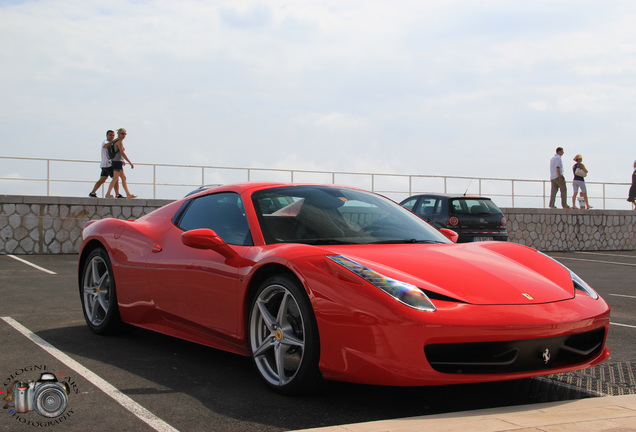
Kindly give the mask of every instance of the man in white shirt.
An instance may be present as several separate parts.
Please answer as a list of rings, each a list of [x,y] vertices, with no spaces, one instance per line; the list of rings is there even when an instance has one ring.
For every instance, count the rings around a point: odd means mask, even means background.
[[[115,135],[114,130],[108,130],[106,134],[107,139],[101,144],[101,162],[100,164],[101,172],[99,180],[96,183],[91,193],[89,193],[89,197],[93,197],[96,198],[97,196],[96,192],[101,185],[105,183],[108,177],[113,177],[113,169],[111,165],[111,162],[108,156],[108,148],[112,145]],[[119,183],[117,182],[114,186],[115,191],[117,198],[124,198],[119,193]]]
[[[572,208],[566,204],[567,190],[562,161],[561,157],[564,153],[563,148],[557,147],[555,154],[550,161],[551,194],[549,204],[549,208],[556,208],[555,204],[557,191],[560,190],[562,206],[565,209]]]

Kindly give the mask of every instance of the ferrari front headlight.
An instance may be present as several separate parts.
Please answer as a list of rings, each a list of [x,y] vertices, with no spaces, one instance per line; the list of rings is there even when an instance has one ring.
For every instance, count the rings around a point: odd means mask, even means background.
[[[430,312],[436,311],[436,307],[422,290],[411,284],[404,282],[385,276],[342,255],[329,255],[328,258],[338,264],[380,289],[402,303],[415,309]]]
[[[581,291],[594,299],[598,299],[599,297],[595,290],[588,285],[585,281],[572,271],[568,269],[572,278],[573,283],[575,290]]]
[[[575,273],[566,266],[561,263],[554,258],[538,250],[538,252],[556,262],[566,269],[570,274],[575,291],[580,291],[591,297],[596,300],[600,297],[597,292],[592,288],[581,278]]]

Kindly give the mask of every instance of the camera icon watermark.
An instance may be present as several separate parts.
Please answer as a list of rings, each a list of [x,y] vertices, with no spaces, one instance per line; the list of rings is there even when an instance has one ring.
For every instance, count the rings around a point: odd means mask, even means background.
[[[70,390],[70,386],[65,382],[59,382],[54,374],[46,372],[40,374],[39,378],[35,381],[30,380],[20,381],[15,385],[14,397],[15,411],[18,413],[25,413],[32,410],[43,416],[52,418],[60,416],[66,409]]]
[[[79,393],[76,383],[69,375],[62,371],[52,372],[47,366],[35,365],[17,369],[0,384],[0,396],[5,403],[3,407],[18,422],[38,427],[51,426],[65,422],[74,412],[68,408],[68,400],[70,395]],[[27,414],[32,411],[51,420],[35,420]],[[27,374],[35,378],[37,373],[37,379],[26,379]]]

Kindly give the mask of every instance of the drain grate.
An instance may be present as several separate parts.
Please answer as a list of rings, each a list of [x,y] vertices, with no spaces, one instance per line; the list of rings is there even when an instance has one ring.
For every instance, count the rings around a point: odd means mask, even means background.
[[[617,362],[615,363],[607,363],[583,370],[573,372],[551,375],[544,377],[545,380],[549,380],[558,383],[563,383],[586,391],[591,393],[595,396],[612,396],[632,394],[636,394],[636,362]]]

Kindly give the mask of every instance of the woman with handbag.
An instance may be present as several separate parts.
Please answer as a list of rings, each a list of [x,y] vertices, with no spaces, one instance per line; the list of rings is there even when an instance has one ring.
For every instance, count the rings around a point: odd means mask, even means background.
[[[126,129],[122,128],[117,130],[118,137],[113,142],[112,146],[118,146],[112,159],[113,179],[110,184],[105,198],[114,198],[111,194],[112,190],[118,179],[120,179],[128,198],[132,199],[137,197],[137,195],[131,194],[127,185],[127,179],[123,167],[124,163],[123,160],[126,160],[130,165],[131,169],[134,169],[134,165],[127,156],[124,149],[123,142],[127,135]]]
[[[574,194],[572,198],[572,208],[576,208],[576,198],[580,187],[581,190],[581,195],[585,201],[585,208],[589,209],[594,208],[589,205],[585,181],[584,177],[588,175],[588,170],[582,162],[582,155],[578,154],[574,158],[575,163],[573,166],[573,171],[574,175],[573,184]]]

